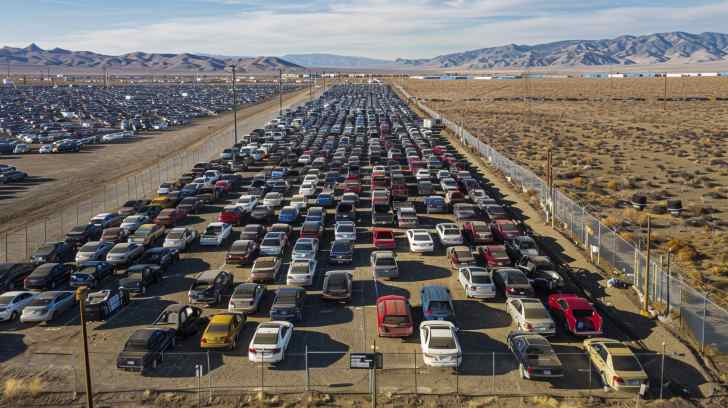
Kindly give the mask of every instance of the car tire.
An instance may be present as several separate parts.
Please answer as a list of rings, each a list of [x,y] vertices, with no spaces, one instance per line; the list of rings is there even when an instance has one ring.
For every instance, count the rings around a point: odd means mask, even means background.
[[[9,320],[12,321],[16,320],[19,316],[18,312],[16,311],[15,311],[11,313]]]
[[[176,347],[176,338],[174,335],[171,340],[170,347],[168,348],[173,349]]]
[[[519,368],[518,366],[519,374],[521,379],[526,379],[525,370],[525,369],[522,363],[519,363]]]
[[[218,306],[222,304],[222,297],[220,293],[218,293],[216,299],[216,305],[218,305]]]
[[[146,295],[146,286],[142,286],[141,289],[141,293],[142,295]]]
[[[151,367],[152,369],[156,369],[158,366],[159,362],[158,358],[154,358],[152,361],[152,365]],[[161,357],[160,358],[161,360]]]

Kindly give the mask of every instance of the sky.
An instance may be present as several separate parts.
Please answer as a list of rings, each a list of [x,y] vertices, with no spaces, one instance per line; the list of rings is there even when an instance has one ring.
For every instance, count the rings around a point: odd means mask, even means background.
[[[178,53],[186,52],[236,56],[276,55],[308,53],[329,53],[389,59],[400,58],[428,58],[443,54],[506,44],[535,44],[559,40],[612,38],[624,34],[637,35],[671,31],[683,31],[695,33],[728,31],[728,0],[465,0],[123,0],[2,0],[3,26],[0,30],[0,45],[24,47],[33,42],[46,49],[57,47],[116,55],[134,51]]]

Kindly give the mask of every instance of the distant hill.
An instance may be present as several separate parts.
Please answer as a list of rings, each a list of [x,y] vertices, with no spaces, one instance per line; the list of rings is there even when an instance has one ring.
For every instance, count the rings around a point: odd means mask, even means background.
[[[447,68],[466,69],[481,69],[519,67],[584,66],[650,64],[687,64],[728,60],[728,34],[710,33],[693,34],[682,32],[669,32],[639,36],[624,35],[613,39],[593,40],[569,40],[529,46],[512,44],[443,55],[426,59],[397,59],[396,63],[414,68],[427,69]]]
[[[121,70],[140,70],[174,72],[212,72],[223,71],[228,66],[235,64],[241,73],[249,73],[272,72],[281,69],[285,71],[301,71],[303,67],[280,58],[267,56],[255,57],[218,57],[206,55],[186,53],[176,54],[136,52],[116,56],[100,54],[87,51],[72,51],[59,48],[45,50],[34,44],[24,48],[6,47],[0,48],[0,64],[10,64],[14,66],[42,66],[64,68]]]
[[[280,57],[286,60],[302,66],[314,68],[372,68],[395,67],[394,61],[387,60],[353,56],[345,56],[332,54],[318,53],[312,53],[308,54],[288,54]]]

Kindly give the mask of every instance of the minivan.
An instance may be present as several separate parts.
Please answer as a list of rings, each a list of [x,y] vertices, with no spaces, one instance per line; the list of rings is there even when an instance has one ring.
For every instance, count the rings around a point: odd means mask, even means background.
[[[455,320],[455,312],[450,291],[447,287],[439,285],[426,285],[421,290],[421,301],[424,320],[446,320],[454,322]]]

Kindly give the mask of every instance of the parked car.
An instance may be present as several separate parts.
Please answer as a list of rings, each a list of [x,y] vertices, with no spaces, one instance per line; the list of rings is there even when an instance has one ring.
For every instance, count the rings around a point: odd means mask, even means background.
[[[84,308],[85,316],[88,321],[103,321],[122,308],[129,304],[129,299],[128,293],[120,291],[117,289],[107,289],[88,293],[85,301]]]
[[[370,266],[374,279],[384,278],[395,279],[399,277],[399,270],[396,256],[393,251],[373,251],[370,256]]]
[[[132,234],[142,225],[150,223],[150,218],[143,214],[135,214],[126,217],[122,222],[119,227],[120,228],[125,230],[128,234]]]
[[[259,224],[247,224],[242,230],[240,234],[240,240],[249,240],[258,243],[262,240],[266,233],[266,229],[263,225]]]
[[[497,219],[492,224],[492,230],[495,237],[502,242],[506,242],[509,240],[521,235],[520,229],[514,221],[503,219]]]
[[[324,225],[319,221],[305,221],[302,225],[300,230],[299,237],[304,238],[314,238],[319,240],[323,238],[324,230]]]
[[[402,338],[411,336],[413,332],[414,322],[410,305],[408,301],[405,297],[396,295],[388,295],[377,298],[376,306],[377,310],[377,332],[379,337],[400,337]]]
[[[62,241],[57,242],[52,242],[46,243],[31,253],[31,261],[34,265],[38,265],[46,263],[59,263],[73,261],[74,257],[74,250],[72,246]]]
[[[76,253],[75,260],[77,264],[87,261],[95,261],[104,260],[109,251],[113,248],[114,244],[110,242],[100,241],[89,241],[82,245]]]
[[[494,281],[498,289],[506,298],[517,297],[521,297],[530,298],[534,297],[534,292],[533,288],[525,274],[520,269],[510,268],[495,268],[493,275]]]
[[[188,297],[189,303],[200,303],[210,305],[221,305],[223,297],[234,285],[233,275],[228,272],[220,270],[208,270],[200,273],[195,279],[188,292]]]
[[[91,288],[97,288],[102,281],[114,275],[114,269],[113,265],[107,262],[94,260],[95,261],[88,261],[80,262],[76,270],[71,273],[70,278],[70,286],[76,288],[76,287],[85,286]]]
[[[99,239],[103,229],[96,224],[89,223],[89,224],[75,226],[66,234],[65,239],[66,243],[76,247],[83,245],[89,241],[94,241]]]
[[[620,341],[606,338],[593,338],[584,340],[583,345],[593,365],[600,376],[603,384],[615,390],[636,393],[640,392],[642,385],[649,387],[649,378],[642,365],[628,346]]]
[[[14,262],[12,263],[0,263],[0,293],[13,290],[19,290],[24,288],[24,279],[31,274],[35,268],[34,264],[22,262]]]
[[[261,255],[268,256],[283,256],[284,253],[288,245],[288,241],[287,237],[284,233],[278,232],[268,232],[264,237],[259,247],[259,251]]]
[[[268,281],[272,281],[274,282],[278,280],[282,263],[281,259],[277,257],[263,256],[265,257],[258,257],[253,264],[251,271],[251,281],[255,282]]]
[[[466,298],[492,299],[496,297],[496,288],[492,278],[492,272],[488,269],[475,266],[467,266],[458,269],[458,280],[465,292]]]
[[[543,335],[554,335],[556,331],[555,323],[543,304],[539,299],[529,298],[511,298],[506,300],[506,311],[511,317],[517,331],[535,333]]]
[[[476,261],[474,257],[470,248],[462,245],[448,247],[446,251],[446,255],[450,263],[452,269],[457,270],[463,267],[472,266],[476,266]]]
[[[127,269],[127,277],[123,278],[119,280],[119,290],[131,294],[137,294],[146,295],[148,287],[161,281],[161,269],[159,266],[146,264],[144,265],[136,265],[132,266]]]
[[[387,249],[392,250],[396,248],[396,242],[394,234],[392,230],[387,228],[372,228],[372,238],[373,244],[376,249]]]
[[[335,224],[334,231],[334,236],[335,240],[348,240],[356,243],[357,236],[357,232],[356,225],[351,221],[340,221]]]
[[[299,209],[294,206],[285,206],[280,210],[278,218],[278,222],[292,224],[297,222],[299,217]]]
[[[490,226],[486,223],[482,221],[470,221],[463,223],[463,231],[465,236],[470,243],[475,244],[489,244],[493,242],[493,235]]]
[[[166,235],[163,244],[164,248],[176,249],[178,251],[183,251],[189,248],[199,236],[198,232],[194,228],[186,227],[178,227],[170,230]]]
[[[164,226],[153,224],[142,224],[129,238],[129,243],[132,243],[148,247],[157,243],[163,239],[165,230]]]
[[[455,321],[456,316],[451,294],[449,288],[441,285],[426,285],[421,288],[420,295],[424,320],[444,320]]]
[[[272,321],[263,323],[257,327],[249,345],[248,352],[249,361],[255,363],[278,363],[284,360],[286,351],[292,337],[294,328],[293,324],[287,321]]]
[[[276,292],[274,300],[270,310],[270,319],[273,320],[296,321],[302,321],[304,317],[305,289],[298,287],[281,287]]]
[[[38,292],[28,291],[8,291],[0,295],[0,322],[11,321],[17,320],[21,316],[23,309],[27,306],[38,296]]]
[[[558,290],[565,287],[565,282],[562,276],[557,272],[557,268],[547,256],[539,256],[529,255],[523,257],[517,262],[517,266],[525,272],[527,277],[531,280],[533,286],[538,289],[545,290]]]
[[[110,242],[116,244],[128,241],[128,233],[126,230],[119,227],[110,228],[104,229],[99,240],[103,242]]]
[[[505,246],[501,245],[487,245],[485,246],[478,246],[477,249],[478,253],[486,266],[491,268],[502,267],[509,267],[513,265],[506,251]]]
[[[462,361],[462,350],[457,335],[457,330],[454,324],[448,321],[423,321],[420,325],[420,335],[421,349],[425,365],[432,367],[446,367],[455,368],[459,367]]]
[[[521,378],[528,379],[552,379],[564,377],[564,371],[563,366],[548,340],[539,334],[517,331],[510,333],[507,337],[507,343],[514,356],[518,363],[518,370]]]
[[[255,241],[249,240],[235,240],[232,244],[225,257],[226,263],[231,263],[239,265],[249,264],[254,261],[258,254],[258,245]]]
[[[548,297],[548,307],[554,317],[562,323],[567,332],[575,336],[598,336],[602,334],[603,327],[603,319],[588,300],[573,294],[561,293],[553,294]]]
[[[291,257],[292,261],[301,260],[314,260],[317,258],[319,249],[319,243],[320,241],[316,238],[299,238],[294,245],[292,250]]]
[[[117,357],[117,368],[123,370],[140,372],[142,375],[151,369],[156,369],[162,361],[164,353],[175,347],[175,333],[173,329],[161,328],[143,328],[135,330],[126,342],[123,349]]]
[[[256,313],[260,307],[261,301],[265,294],[266,288],[264,285],[256,283],[241,283],[236,286],[230,298],[228,305],[228,311],[237,313],[248,314]]]
[[[118,213],[100,213],[90,219],[90,223],[98,225],[101,229],[112,227],[116,227],[120,225],[122,220]]]
[[[469,203],[457,203],[453,205],[453,213],[457,221],[477,220],[479,216],[474,205]]]
[[[200,212],[204,206],[204,204],[199,198],[192,196],[188,197],[185,197],[181,199],[176,208],[179,210],[183,211],[188,214],[196,214]]]
[[[216,314],[211,317],[208,324],[201,337],[200,344],[200,349],[217,349],[224,348],[230,350],[236,349],[242,329],[245,325],[246,319],[245,315],[237,313],[226,312]]]
[[[259,223],[268,224],[272,222],[274,217],[274,211],[272,207],[262,205],[258,205],[252,210],[249,215],[251,220]]]
[[[408,239],[410,250],[412,252],[418,253],[429,252],[434,252],[434,241],[428,230],[420,229],[411,229],[406,231],[406,235]]]
[[[526,256],[539,256],[540,254],[538,247],[534,239],[529,236],[517,236],[505,242],[506,250],[510,258],[515,262]]]
[[[292,260],[289,265],[287,276],[286,284],[289,285],[312,286],[315,279],[318,262],[316,259],[305,259],[301,260]]]
[[[35,322],[48,322],[61,315],[75,305],[76,301],[74,292],[70,291],[47,291],[40,293],[31,300],[23,309],[20,316],[20,322],[24,323]]]
[[[165,272],[171,265],[179,261],[179,252],[175,249],[159,247],[155,247],[146,250],[138,260],[137,263],[142,264],[156,265],[160,267]]]
[[[435,228],[440,242],[443,246],[454,245],[463,245],[464,242],[462,233],[459,226],[453,223],[438,223]]]
[[[69,281],[71,269],[68,265],[61,263],[45,263],[36,267],[34,271],[25,278],[24,283],[24,288],[27,290],[50,290],[64,285]]]
[[[202,234],[199,243],[203,246],[220,246],[230,237],[232,230],[232,226],[229,224],[218,222],[211,222]]]
[[[350,264],[353,262],[354,252],[354,245],[352,241],[348,240],[336,240],[332,243],[329,255],[329,264]]]
[[[417,213],[414,207],[398,207],[397,212],[398,228],[416,228],[418,224],[418,218]]]
[[[343,301],[347,302],[351,300],[352,293],[353,277],[352,273],[349,271],[333,270],[325,273],[321,295],[322,300]]]
[[[175,226],[186,219],[187,213],[183,210],[175,208],[168,208],[161,211],[159,215],[155,218],[154,223],[170,228]]]
[[[105,261],[117,267],[128,266],[136,262],[141,257],[144,252],[144,245],[133,243],[118,243],[108,252]]]
[[[124,203],[119,210],[118,213],[121,217],[125,217],[133,214],[140,211],[143,207],[149,204],[149,200],[129,200]]]
[[[244,215],[243,210],[236,206],[225,206],[218,216],[217,221],[226,224],[239,226],[243,223],[244,219]]]

